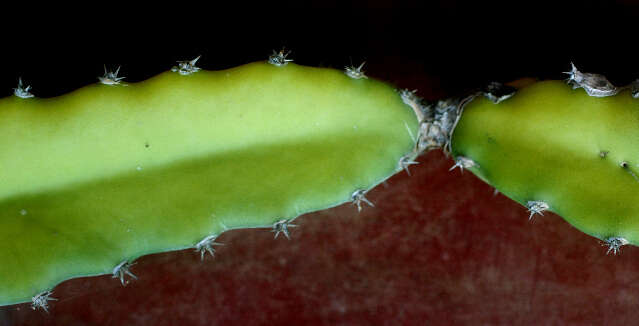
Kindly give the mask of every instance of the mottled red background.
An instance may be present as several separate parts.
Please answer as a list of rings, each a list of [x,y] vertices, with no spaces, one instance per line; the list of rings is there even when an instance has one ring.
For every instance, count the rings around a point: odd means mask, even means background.
[[[419,165],[411,167],[412,177],[401,172],[370,192],[369,198],[377,205],[359,212],[350,204],[300,217],[289,241],[264,229],[239,230],[223,233],[216,257],[201,262],[198,254],[190,250],[141,257],[131,270],[140,278],[125,287],[108,276],[68,280],[55,288],[50,314],[31,310],[28,304],[0,307],[0,325],[513,325],[633,325],[639,320],[639,289],[633,285],[639,277],[639,249],[625,246],[620,256],[609,256],[596,239],[586,236],[552,213],[529,221],[526,209],[499,194],[468,172],[448,171],[453,162],[437,150],[421,157]],[[358,3],[332,3],[320,10],[310,6],[293,13],[286,3],[272,4],[278,15],[262,12],[249,14],[250,9],[206,12],[195,5],[163,7],[161,13],[109,7],[74,16],[64,24],[63,15],[44,21],[44,28],[19,30],[43,21],[25,16],[25,23],[5,29],[21,31],[2,55],[7,67],[0,85],[8,96],[18,76],[25,76],[39,96],[55,96],[95,81],[104,64],[123,64],[122,73],[131,81],[143,80],[170,67],[176,61],[202,55],[201,66],[206,69],[221,69],[265,58],[272,50],[284,46],[294,51],[292,57],[300,64],[338,68],[365,60],[368,74],[403,88],[418,89],[418,94],[432,100],[460,94],[491,80],[506,81],[522,77],[560,78],[572,60],[586,71],[606,73],[614,83],[625,83],[639,76],[634,25],[639,15],[638,7],[629,1],[602,6],[578,2],[565,4],[532,2],[525,8],[489,6],[480,1],[469,4],[457,1],[388,3],[377,1]]]

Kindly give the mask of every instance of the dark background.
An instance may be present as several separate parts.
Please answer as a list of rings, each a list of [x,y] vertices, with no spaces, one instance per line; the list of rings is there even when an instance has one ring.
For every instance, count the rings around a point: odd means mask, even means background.
[[[320,1],[314,2],[264,2],[258,6],[246,3],[234,8],[220,7],[221,2],[172,4],[102,3],[88,9],[76,5],[48,8],[26,3],[4,12],[3,77],[0,81],[3,95],[9,95],[19,75],[34,85],[34,92],[44,97],[59,95],[95,81],[103,72],[103,63],[113,67],[122,65],[121,74],[131,82],[144,80],[171,67],[175,61],[202,55],[200,65],[207,69],[223,69],[266,58],[275,49],[286,48],[292,50],[292,57],[300,64],[341,68],[345,65],[366,60],[368,71],[377,77],[397,83],[407,74],[436,78],[440,83],[437,87],[449,92],[461,92],[493,80],[506,81],[526,76],[545,78],[564,78],[559,72],[568,70],[571,60],[582,70],[605,73],[614,82],[625,84],[635,78],[639,67],[636,49],[639,6],[631,2],[547,1],[520,2],[450,1],[364,1],[358,2]]]
[[[366,325],[486,325],[631,324],[638,319],[639,289],[633,288],[639,271],[639,250],[625,247],[619,257],[606,256],[604,247],[551,214],[528,223],[526,209],[500,195],[493,197],[491,189],[469,173],[447,172],[453,162],[437,150],[421,157],[410,178],[403,172],[370,193],[377,208],[367,208],[360,214],[349,204],[300,218],[289,242],[263,229],[226,232],[219,240],[227,245],[218,250],[217,258],[200,263],[199,256],[190,251],[152,255],[139,259],[133,270],[141,279],[125,288],[108,276],[70,280],[56,287],[50,314],[32,311],[27,304],[0,308],[0,322],[9,325]],[[583,71],[602,73],[619,86],[639,77],[638,35],[639,7],[631,2],[527,2],[495,3],[450,1],[430,2],[407,1],[327,2],[306,4],[278,2],[222,7],[219,2],[170,4],[92,3],[90,7],[59,5],[50,8],[31,3],[4,5],[2,25],[0,96],[9,96],[20,75],[39,97],[57,96],[94,82],[103,74],[103,63],[112,68],[122,65],[121,74],[130,82],[141,81],[170,68],[177,61],[202,56],[198,66],[212,71],[264,59],[274,50],[286,47],[297,64],[337,68],[366,61],[366,74],[404,88],[418,89],[418,94],[430,100],[461,94],[492,81],[506,82],[523,77],[560,79],[573,61]]]

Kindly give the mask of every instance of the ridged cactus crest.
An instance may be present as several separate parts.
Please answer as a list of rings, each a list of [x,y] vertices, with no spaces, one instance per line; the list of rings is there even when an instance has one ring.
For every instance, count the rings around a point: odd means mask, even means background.
[[[48,311],[54,285],[73,277],[110,274],[124,285],[136,277],[132,267],[136,258],[151,253],[191,248],[204,260],[206,254],[214,255],[217,237],[224,231],[240,228],[270,228],[275,237],[289,237],[294,219],[302,214],[351,202],[358,211],[374,204],[366,198],[367,191],[416,162],[418,155],[433,149],[442,149],[454,157],[454,168],[470,171],[528,209],[530,218],[552,210],[579,229],[608,243],[608,253],[617,253],[622,245],[639,243],[639,205],[633,200],[639,188],[639,156],[632,150],[639,145],[639,109],[637,84],[617,88],[600,75],[581,73],[573,65],[568,86],[562,81],[537,82],[520,88],[494,83],[466,97],[426,103],[412,91],[400,90],[365,75],[362,64],[340,70],[299,66],[291,62],[289,51],[274,51],[268,60],[221,71],[205,71],[196,66],[199,58],[179,62],[171,70],[139,83],[126,83],[118,71],[105,71],[99,82],[55,98],[37,98],[20,78],[12,96],[0,101],[0,234],[5,240],[0,252],[0,305],[31,301],[33,308]]]

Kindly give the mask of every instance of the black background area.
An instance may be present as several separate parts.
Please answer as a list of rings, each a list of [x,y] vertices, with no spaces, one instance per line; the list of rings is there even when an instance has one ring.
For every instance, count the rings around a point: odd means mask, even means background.
[[[2,72],[0,79],[0,96],[9,96],[20,75],[33,89],[33,93],[41,97],[57,96],[97,81],[105,63],[111,70],[121,65],[121,74],[130,82],[140,81],[171,68],[177,60],[187,60],[202,54],[199,64],[203,69],[217,70],[267,58],[272,51],[286,47],[297,64],[338,68],[366,61],[368,75],[394,83],[399,87],[412,87],[424,76],[437,81],[428,93],[433,97],[454,95],[493,81],[504,82],[523,77],[559,79],[567,77],[560,72],[569,70],[571,60],[583,71],[603,73],[615,84],[627,84],[639,76],[636,23],[639,15],[639,6],[629,2],[543,2],[537,1],[498,3],[446,1],[434,2],[405,1],[333,2],[316,2],[241,4],[235,8],[221,8],[217,2],[176,4],[90,3],[92,7],[64,6],[45,8],[23,2],[20,8],[5,8],[3,23]]]

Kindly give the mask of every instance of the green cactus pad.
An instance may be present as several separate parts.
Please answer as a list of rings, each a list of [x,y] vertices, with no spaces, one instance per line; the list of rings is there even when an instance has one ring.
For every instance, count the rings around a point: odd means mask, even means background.
[[[0,305],[29,301],[35,295],[69,278],[112,273],[115,266],[125,260],[131,261],[145,254],[190,248],[204,238],[233,228],[270,227],[278,221],[347,202],[357,189],[369,190],[399,170],[398,161],[412,150],[419,125],[414,114],[394,89],[384,83],[370,79],[352,79],[339,70],[304,67],[293,64],[278,66],[259,62],[224,71],[202,71],[189,75],[166,72],[143,82],[125,85],[94,84],[60,97],[46,99],[9,97],[0,100],[0,236]]]
[[[536,83],[519,90],[513,97],[497,104],[482,97],[477,98],[467,105],[452,138],[452,155],[470,158],[479,165],[469,169],[504,194],[523,205],[527,205],[529,201],[541,201],[547,203],[550,211],[555,212],[581,231],[603,240],[613,237],[625,238],[632,244],[639,245],[639,137],[639,100],[632,98],[629,91],[624,91],[614,96],[601,98],[588,96],[583,89],[573,89],[560,80]]]

